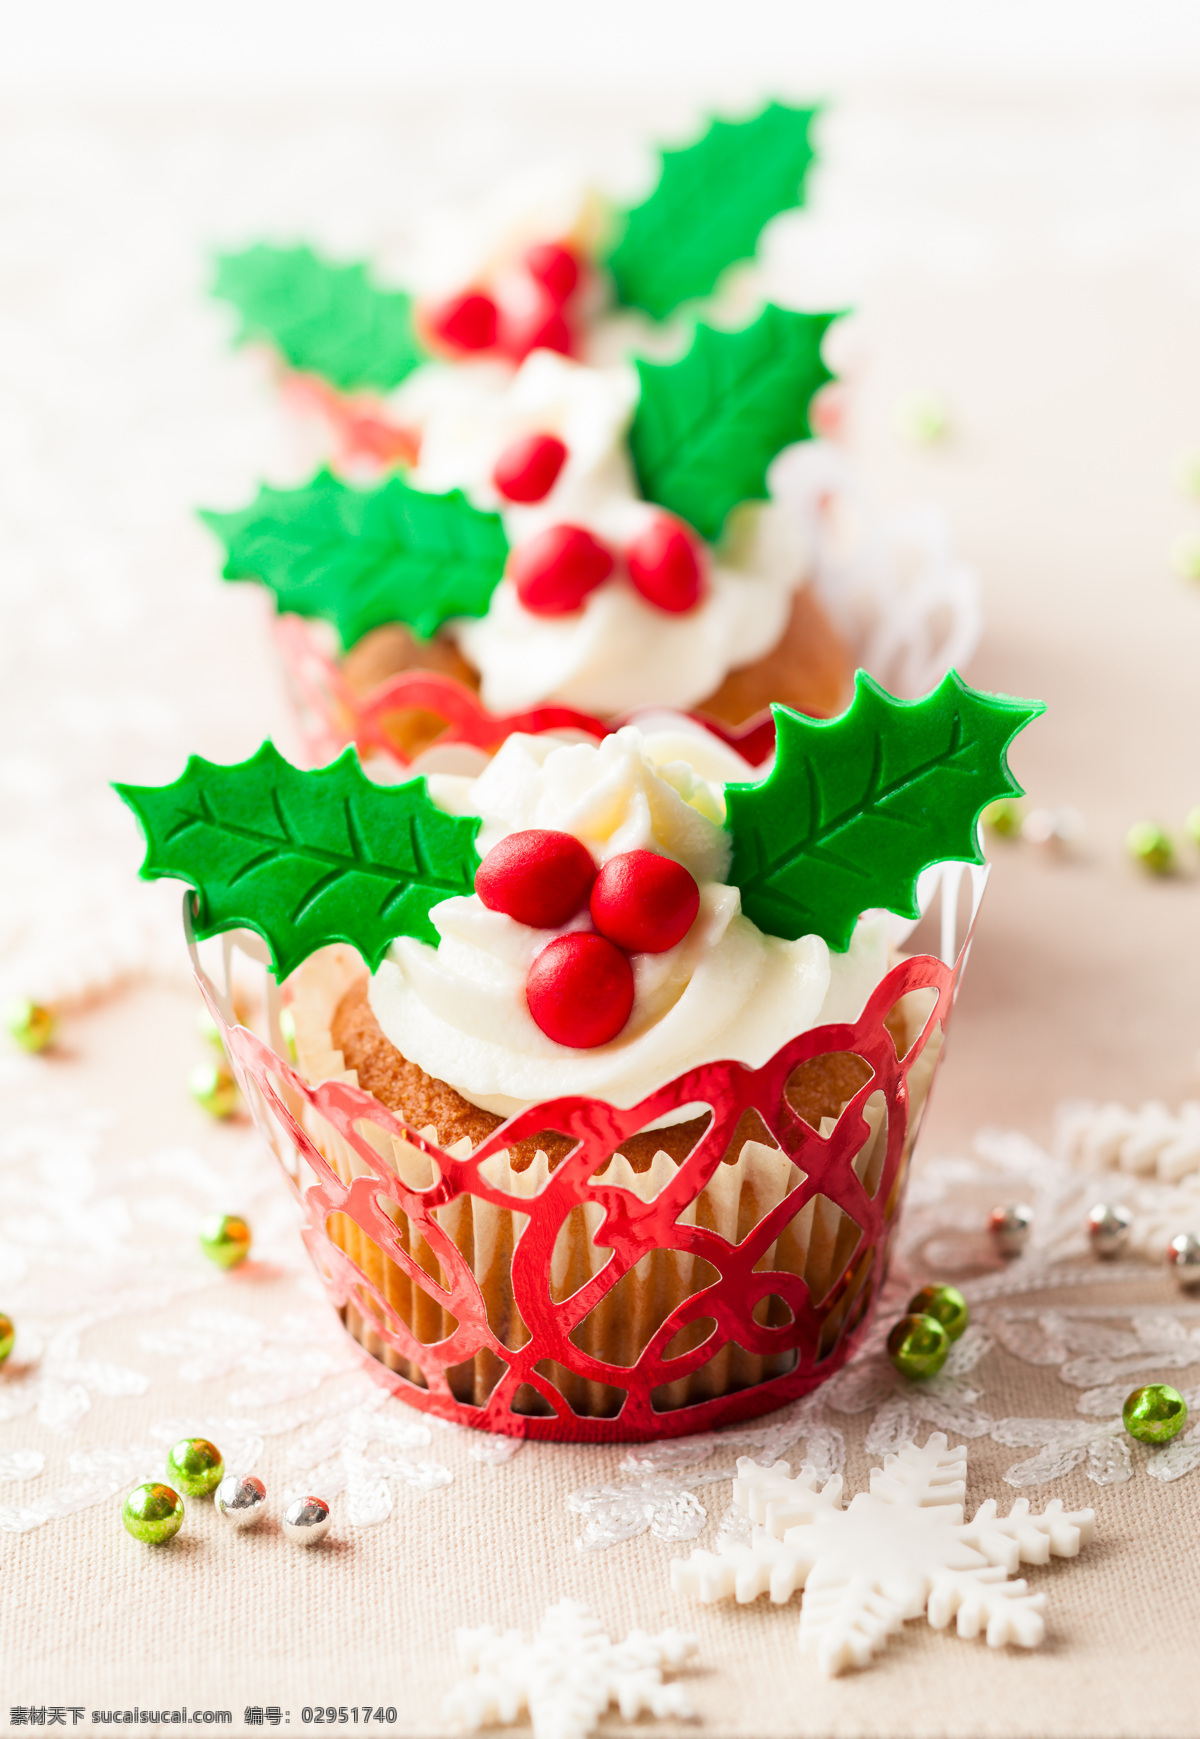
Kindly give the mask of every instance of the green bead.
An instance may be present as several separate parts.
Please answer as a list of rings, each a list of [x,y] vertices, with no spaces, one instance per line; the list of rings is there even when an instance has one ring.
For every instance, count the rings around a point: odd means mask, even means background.
[[[184,1504],[178,1493],[168,1485],[150,1481],[135,1488],[124,1501],[121,1514],[124,1526],[133,1537],[147,1544],[164,1544],[179,1530],[184,1518]]]
[[[223,1043],[220,1029],[209,1010],[207,1004],[203,1004],[197,1014],[196,1023],[198,1034],[216,1049],[223,1052]]]
[[[227,1119],[237,1110],[239,1102],[238,1088],[232,1075],[223,1062],[203,1062],[195,1066],[189,1075],[189,1090],[194,1099],[213,1116],[219,1119]]]
[[[1194,496],[1200,495],[1200,450],[1193,448],[1180,451],[1173,461],[1171,469],[1172,481],[1183,493]]]
[[[18,998],[7,1005],[4,1014],[5,1025],[17,1044],[29,1053],[37,1053],[47,1048],[54,1040],[58,1021],[52,1010],[27,998]]]
[[[1189,811],[1184,822],[1185,831],[1195,844],[1200,845],[1200,804]]]
[[[911,1378],[923,1378],[935,1375],[943,1366],[950,1350],[951,1338],[937,1318],[924,1314],[907,1314],[894,1325],[887,1339],[888,1356],[897,1370]]]
[[[969,1305],[959,1290],[949,1285],[930,1285],[921,1289],[908,1301],[907,1310],[909,1314],[933,1317],[943,1328],[951,1341],[958,1340],[967,1327],[970,1319]]]
[[[281,1010],[279,1017],[279,1028],[286,1050],[288,1060],[294,1064],[297,1060],[297,1054],[294,1013],[290,1007]]]
[[[1173,870],[1175,859],[1174,847],[1168,835],[1155,823],[1145,821],[1133,824],[1126,836],[1126,847],[1131,856],[1149,872],[1156,875],[1167,875]]]
[[[1134,1390],[1126,1399],[1121,1413],[1126,1431],[1138,1441],[1155,1444],[1164,1443],[1174,1438],[1184,1427],[1188,1414],[1187,1405],[1179,1391],[1167,1384],[1152,1384]]]
[[[1169,557],[1173,570],[1182,578],[1194,581],[1200,580],[1200,537],[1190,532],[1185,532],[1176,537],[1170,546]]]
[[[894,427],[903,438],[918,444],[931,444],[944,438],[949,428],[949,418],[945,402],[935,395],[925,391],[908,395],[897,403],[894,412]]]
[[[15,1327],[12,1321],[7,1315],[0,1313],[0,1363],[5,1362],[12,1350],[15,1337]]]
[[[204,1439],[185,1439],[176,1443],[167,1456],[167,1470],[184,1494],[194,1497],[205,1496],[212,1492],[222,1479],[224,1472],[223,1458],[215,1445]]]
[[[982,813],[981,819],[985,828],[1004,840],[1020,836],[1023,816],[1022,805],[1013,799],[1000,799],[987,806]]]
[[[205,1219],[200,1228],[198,1237],[201,1251],[220,1268],[227,1269],[234,1267],[248,1256],[252,1239],[250,1227],[244,1219],[235,1215],[215,1215]]]

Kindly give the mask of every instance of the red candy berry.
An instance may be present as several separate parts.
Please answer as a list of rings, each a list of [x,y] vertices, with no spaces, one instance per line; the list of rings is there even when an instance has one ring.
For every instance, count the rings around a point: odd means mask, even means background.
[[[499,457],[493,472],[493,482],[498,492],[509,501],[526,504],[542,501],[555,484],[567,456],[567,447],[558,437],[548,434],[530,434],[511,443]]]
[[[425,311],[425,321],[432,336],[450,348],[468,352],[475,352],[490,349],[496,344],[498,329],[498,311],[495,302],[481,291],[467,291]]]
[[[504,315],[501,320],[500,343],[507,354],[519,362],[538,348],[568,355],[572,352],[572,334],[564,315],[548,296],[543,296],[531,311],[518,315]]]
[[[610,941],[631,952],[662,953],[678,944],[691,928],[699,908],[699,887],[690,873],[676,861],[646,850],[634,850],[609,859],[602,867],[592,887],[590,909],[597,930]]]
[[[526,998],[531,1016],[542,1031],[559,1044],[580,1049],[597,1047],[616,1037],[629,1018],[634,998],[633,974],[628,959],[613,943],[596,934],[576,932],[556,938],[535,957],[526,979]]]
[[[514,551],[509,566],[509,573],[522,604],[533,613],[543,615],[567,614],[579,608],[586,596],[610,574],[614,565],[613,554],[589,532],[579,527],[560,524],[548,528]]]
[[[700,599],[703,580],[699,557],[694,540],[679,522],[667,516],[658,516],[626,549],[626,561],[630,579],[640,594],[660,610],[671,613],[682,613],[692,608]]]
[[[585,906],[597,869],[586,847],[572,835],[560,831],[533,829],[510,834],[488,852],[476,873],[475,890],[484,905],[537,929],[554,929],[566,923]]]
[[[553,242],[533,245],[525,254],[525,266],[531,277],[546,289],[558,305],[564,304],[576,289],[579,279],[579,263],[575,254],[562,243]]]

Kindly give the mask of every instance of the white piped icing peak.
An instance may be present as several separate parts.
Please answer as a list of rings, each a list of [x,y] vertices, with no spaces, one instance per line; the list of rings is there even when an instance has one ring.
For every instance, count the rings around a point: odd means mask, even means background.
[[[485,906],[476,895],[447,899],[430,913],[441,940],[436,948],[410,938],[397,939],[371,982],[370,1001],[382,1030],[403,1055],[483,1108],[506,1116],[537,1101],[579,1092],[628,1108],[693,1065],[728,1058],[759,1068],[791,1037],[820,1024],[854,1020],[888,967],[888,926],[883,914],[861,919],[848,952],[836,955],[817,935],[790,941],[764,934],[741,913],[739,891],[725,883],[731,846],[723,826],[725,781],[754,778],[754,770],[711,734],[681,721],[648,728],[626,727],[597,744],[513,735],[477,779],[430,775],[429,789],[442,808],[484,817],[478,844],[482,855],[507,834],[535,827],[567,831],[584,842],[598,862],[635,849],[650,849],[681,862],[700,883],[700,913],[684,941],[664,953],[633,956],[635,999],[632,1017],[616,1039],[590,1050],[569,1049],[554,1042],[535,1025],[525,1001],[525,980],[534,957],[558,932],[533,929]],[[590,927],[586,910],[563,931]]]

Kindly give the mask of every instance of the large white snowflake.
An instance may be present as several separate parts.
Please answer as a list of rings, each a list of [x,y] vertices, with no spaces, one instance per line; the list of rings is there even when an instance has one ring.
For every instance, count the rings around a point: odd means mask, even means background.
[[[598,1620],[580,1604],[567,1599],[547,1609],[536,1636],[527,1642],[519,1631],[499,1632],[492,1626],[458,1632],[459,1656],[475,1675],[456,1686],[445,1699],[445,1713],[473,1732],[486,1725],[513,1723],[527,1709],[535,1739],[586,1739],[610,1705],[616,1704],[624,1720],[633,1720],[645,1710],[658,1717],[690,1718],[693,1712],[683,1687],[663,1682],[663,1668],[680,1666],[697,1651],[696,1638],[671,1629],[654,1636],[635,1629],[619,1644],[606,1636]]]
[[[708,1603],[732,1596],[744,1604],[766,1592],[780,1604],[804,1588],[798,1641],[828,1675],[866,1664],[905,1620],[925,1612],[934,1628],[944,1628],[956,1614],[958,1635],[975,1638],[983,1629],[991,1647],[1013,1642],[1031,1648],[1043,1641],[1045,1595],[1028,1593],[1026,1582],[1007,1580],[1020,1561],[1045,1564],[1051,1555],[1073,1557],[1094,1535],[1093,1511],[1067,1513],[1057,1499],[1040,1515],[1031,1514],[1027,1500],[1018,1500],[1007,1517],[999,1517],[994,1499],[981,1505],[971,1522],[964,1521],[966,1449],[948,1449],[945,1434],[933,1433],[923,1448],[910,1443],[870,1472],[870,1489],[842,1507],[842,1476],[836,1475],[821,1486],[819,1473],[806,1465],[794,1479],[784,1461],[767,1468],[740,1458],[734,1488],[734,1511],[744,1517],[748,1538],[725,1538],[715,1552],[699,1551],[672,1563],[673,1588]]]

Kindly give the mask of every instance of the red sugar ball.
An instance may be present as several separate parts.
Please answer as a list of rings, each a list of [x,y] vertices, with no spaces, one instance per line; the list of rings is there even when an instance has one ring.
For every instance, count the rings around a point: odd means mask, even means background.
[[[598,931],[616,945],[633,952],[660,953],[678,944],[691,928],[699,908],[699,886],[687,869],[673,860],[647,850],[634,850],[609,859],[601,868],[592,888],[590,906],[592,918]]]
[[[578,258],[572,250],[560,242],[534,244],[525,255],[525,266],[530,276],[547,290],[556,303],[560,306],[568,300],[578,285],[580,271]]]
[[[496,344],[498,328],[498,312],[496,304],[489,296],[477,291],[467,291],[424,311],[424,320],[432,336],[450,348],[468,352],[488,350]]]
[[[500,341],[503,349],[516,360],[521,361],[534,350],[545,349],[569,356],[572,348],[572,334],[564,315],[547,294],[538,299],[537,305],[526,314],[506,314],[501,318]]]
[[[698,550],[694,539],[679,521],[661,514],[626,548],[626,562],[630,578],[637,591],[650,603],[667,613],[682,613],[692,608],[699,600],[704,583]]]
[[[560,831],[533,829],[508,835],[487,853],[475,875],[475,890],[484,905],[533,928],[554,929],[571,920],[586,904],[597,868],[585,846],[572,835]]]
[[[526,504],[542,501],[555,484],[567,456],[567,448],[559,438],[551,434],[535,433],[518,439],[505,448],[497,461],[493,473],[493,482],[498,492],[509,501]]]
[[[627,957],[606,938],[592,933],[575,932],[556,938],[534,958],[526,980],[526,998],[531,1016],[542,1031],[559,1044],[581,1049],[597,1047],[616,1037],[626,1024],[633,1006],[634,990],[632,971]]]
[[[522,604],[534,614],[557,615],[569,613],[579,608],[588,594],[613,572],[614,560],[612,553],[589,532],[579,527],[561,524],[549,527],[513,552],[509,565],[509,573]]]

